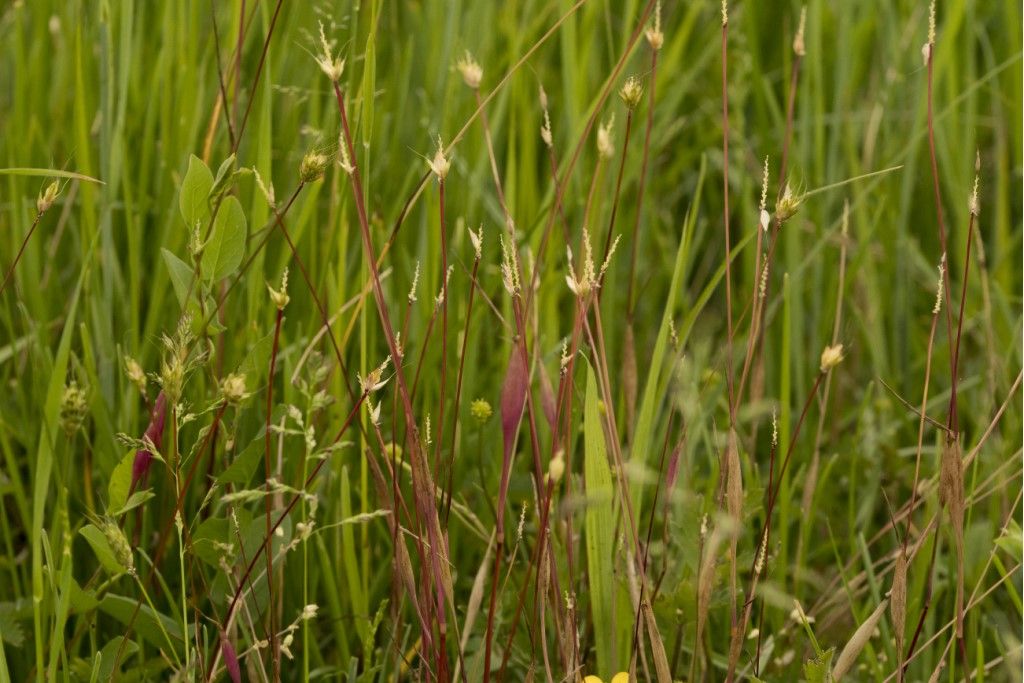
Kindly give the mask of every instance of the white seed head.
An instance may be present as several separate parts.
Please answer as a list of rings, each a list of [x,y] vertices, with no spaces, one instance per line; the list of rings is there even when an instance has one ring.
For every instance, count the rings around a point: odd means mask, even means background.
[[[437,178],[439,182],[443,182],[450,169],[450,159],[445,155],[440,135],[438,138],[438,146],[434,156],[428,163],[431,171]]]
[[[270,208],[272,209],[276,208],[276,201],[274,188],[272,183],[265,183],[262,177],[256,168],[254,166],[252,169],[257,186],[265,198]]]
[[[565,461],[560,450],[549,463],[548,477],[550,481],[557,484],[563,476],[565,471]]]
[[[821,355],[820,364],[820,369],[822,373],[826,373],[838,365],[844,359],[843,350],[843,344],[838,344],[826,346]]]
[[[510,295],[515,296],[521,292],[521,285],[519,276],[518,261],[514,243],[511,240],[507,241],[503,235],[499,237],[502,249],[502,260],[501,269],[504,287]]]
[[[331,44],[327,39],[324,30],[323,23],[319,24],[319,35],[321,46],[321,53],[315,58],[318,64],[325,75],[334,83],[338,83],[341,79],[344,70],[345,60],[334,56]]]
[[[420,273],[420,263],[417,259],[415,266],[414,274],[408,297],[408,303],[411,304],[417,302],[417,290]]]
[[[938,267],[939,275],[936,290],[936,298],[933,310],[933,315],[938,315],[939,311],[940,313],[944,292],[944,285],[945,265],[946,259],[945,254],[943,254]]]
[[[344,135],[344,129],[339,134],[339,147],[338,162],[340,166],[346,174],[350,175],[354,172],[355,168],[354,164],[349,153],[347,141]]]
[[[621,89],[619,95],[629,110],[635,109],[641,99],[643,92],[643,87],[638,79],[634,76],[630,76],[625,82]]]
[[[645,30],[645,36],[650,47],[655,51],[660,50],[664,42],[664,35],[661,30],[661,2],[659,0],[656,5],[653,25]]]
[[[435,305],[439,308],[444,304],[445,298],[445,292],[452,273],[454,269],[453,265],[450,264],[445,274],[444,281],[438,294],[435,298]]]
[[[723,27],[728,25],[728,0],[722,0],[721,5],[721,23]]]
[[[462,58],[459,59],[456,66],[467,86],[475,90],[479,88],[482,78],[483,73],[480,64],[476,62],[471,53],[467,50]]]
[[[318,604],[309,604],[304,606],[302,613],[300,618],[305,621],[311,620],[317,616],[318,608]]]
[[[549,112],[545,106],[543,113],[544,115],[544,123],[541,129],[541,134],[542,140],[549,149],[553,146],[553,137]]]
[[[614,154],[614,147],[612,139],[612,131],[614,123],[614,114],[604,124],[599,125],[597,136],[597,148],[599,156],[606,159],[611,158]]]
[[[934,45],[936,41],[936,0],[932,0],[930,4],[929,14],[928,35],[928,45]]]
[[[767,209],[767,198],[769,179],[769,157],[766,155],[764,162],[763,169],[762,185],[759,208],[763,212]]]
[[[806,23],[806,6],[802,6],[800,18],[797,32],[794,38],[793,45],[793,51],[797,56],[802,57],[806,55],[804,38]]]
[[[476,233],[471,229],[468,230],[470,236],[470,240],[474,249],[475,260],[480,261],[482,254],[482,244],[483,234],[482,223]]]
[[[390,361],[389,356],[376,368],[363,377],[357,373],[357,379],[364,394],[370,394],[380,389],[385,386],[389,378],[384,378],[383,373]]]
[[[378,402],[375,406],[369,399],[366,403],[367,406],[369,418],[372,424],[379,426],[380,422],[380,417],[382,402]]]
[[[968,204],[970,213],[977,218],[980,214],[980,205],[978,196],[980,179],[980,153],[976,157],[976,174],[972,192],[969,198]]]

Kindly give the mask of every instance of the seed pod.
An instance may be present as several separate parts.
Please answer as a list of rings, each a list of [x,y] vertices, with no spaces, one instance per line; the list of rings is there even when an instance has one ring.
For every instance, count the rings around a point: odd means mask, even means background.
[[[886,610],[888,599],[883,599],[876,609],[853,634],[837,659],[832,672],[833,680],[838,683],[842,678],[852,667],[857,658],[871,637]]]
[[[241,675],[238,657],[233,646],[229,640],[226,634],[221,632],[221,651],[227,672],[233,683],[241,683]]]
[[[151,418],[144,437],[149,440],[158,451],[161,447],[164,429],[166,412],[166,394],[161,391],[158,395],[154,406],[151,412]],[[148,473],[154,454],[147,448],[137,450],[133,463],[131,489],[134,492],[139,484],[144,481]]]

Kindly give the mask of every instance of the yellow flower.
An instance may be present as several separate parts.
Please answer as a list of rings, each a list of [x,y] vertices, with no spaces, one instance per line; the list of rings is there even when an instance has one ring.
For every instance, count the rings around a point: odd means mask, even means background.
[[[611,683],[629,683],[630,680],[628,672],[623,671],[615,674],[611,679]],[[583,679],[583,683],[604,683],[600,677],[593,675],[588,675]]]

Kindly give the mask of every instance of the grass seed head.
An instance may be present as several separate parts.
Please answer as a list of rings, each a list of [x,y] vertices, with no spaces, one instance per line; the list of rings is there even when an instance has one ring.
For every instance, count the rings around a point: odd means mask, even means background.
[[[345,60],[334,56],[331,44],[327,39],[324,30],[323,23],[319,24],[319,33],[321,52],[316,58],[318,64],[325,75],[335,84],[339,83],[344,72]]]
[[[597,149],[600,158],[605,159],[611,158],[614,154],[614,146],[612,137],[612,133],[614,122],[614,114],[607,121],[599,126],[597,136]]]
[[[300,164],[299,174],[301,182],[305,184],[314,182],[322,178],[328,165],[329,161],[327,156],[317,151],[309,151],[303,158]]]
[[[145,394],[147,380],[144,372],[140,364],[132,357],[125,355],[123,358],[124,369],[126,377],[139,389],[140,393]]]
[[[620,91],[619,94],[628,109],[633,110],[638,105],[643,93],[643,87],[638,79],[634,76],[630,76],[625,82]]]
[[[437,143],[437,149],[433,158],[427,161],[431,171],[435,175],[439,182],[444,181],[450,169],[450,158],[445,156],[442,142],[440,136],[438,136]]]
[[[226,376],[221,384],[221,390],[225,401],[229,404],[234,405],[238,405],[248,397],[246,382],[246,377],[244,373],[233,373]]]
[[[843,349],[843,344],[838,344],[826,346],[821,355],[820,364],[820,369],[822,373],[827,373],[844,360]]]
[[[482,67],[475,60],[470,52],[467,49],[463,57],[458,60],[456,66],[467,86],[474,90],[479,89],[483,74]]]
[[[132,549],[121,527],[115,522],[109,519],[105,519],[100,522],[100,527],[116,560],[120,566],[124,568],[127,573],[134,576],[135,572]]]
[[[653,25],[645,30],[645,37],[652,50],[656,51],[660,50],[664,42],[664,35],[661,29],[661,4],[660,0],[656,3]]]
[[[794,38],[792,47],[794,52],[797,56],[802,57],[806,55],[805,46],[805,39],[804,41],[806,22],[806,16],[807,10],[805,5],[802,8],[797,32]]]
[[[945,252],[941,258],[938,268],[939,274],[936,289],[936,296],[935,303],[933,307],[933,315],[938,315],[939,311],[940,313],[944,292],[945,259]]]
[[[88,404],[86,392],[78,386],[77,382],[71,381],[64,389],[61,400],[59,421],[65,433],[69,438],[76,433],[82,426],[88,414]]]
[[[58,181],[54,180],[39,194],[36,205],[38,214],[43,214],[52,206],[60,192],[60,186]]]
[[[784,188],[783,192],[776,204],[775,211],[775,218],[780,225],[785,222],[798,212],[803,197],[792,190],[791,186],[787,183]]]
[[[290,301],[290,298],[287,292],[288,280],[288,268],[284,269],[282,276],[280,289],[275,290],[268,282],[267,286],[271,300],[274,305],[279,311],[283,311]]]

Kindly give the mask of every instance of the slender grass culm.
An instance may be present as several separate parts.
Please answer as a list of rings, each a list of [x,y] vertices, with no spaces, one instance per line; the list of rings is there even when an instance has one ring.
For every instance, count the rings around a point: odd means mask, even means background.
[[[712,1],[340,2],[76,3],[16,0],[0,7],[0,462],[0,681],[313,681],[499,683],[1022,681],[1024,396],[1024,226],[1023,32],[1013,3]]]

